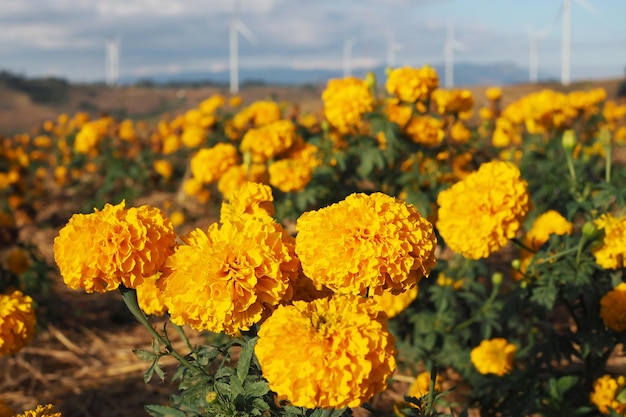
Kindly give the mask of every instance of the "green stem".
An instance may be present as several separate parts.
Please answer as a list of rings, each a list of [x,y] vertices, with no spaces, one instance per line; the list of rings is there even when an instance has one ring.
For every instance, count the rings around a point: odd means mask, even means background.
[[[193,350],[189,340],[181,327],[173,323],[172,324],[172,325],[175,329],[189,350]]]
[[[579,250],[580,244],[579,246],[567,249],[563,251],[556,254],[550,256],[542,260],[547,262],[552,261],[561,257],[575,252]]]
[[[167,340],[154,329],[143,312],[139,307],[135,290],[120,286],[120,290],[124,302],[131,313],[148,331],[161,345],[165,346],[166,352],[179,361],[184,366],[193,371],[197,371],[197,368],[193,366],[190,362],[181,355],[172,347],[171,343]]]
[[[513,238],[512,241],[513,243],[522,249],[531,253],[536,253],[536,250],[533,249],[527,246],[517,238]]]
[[[609,183],[611,182],[611,178],[612,156],[612,145],[611,147],[610,145],[605,147],[606,161],[605,180],[608,184]]]
[[[576,174],[573,163],[573,159],[571,154],[570,152],[566,152],[566,158],[569,171],[572,181],[575,184],[577,181]]]
[[[331,417],[335,409],[331,408],[332,409],[324,409],[322,412],[321,417]]]

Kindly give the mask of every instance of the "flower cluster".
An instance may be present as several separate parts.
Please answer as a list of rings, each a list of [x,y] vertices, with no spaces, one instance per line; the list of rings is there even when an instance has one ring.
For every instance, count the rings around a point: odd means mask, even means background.
[[[0,356],[16,353],[28,344],[35,334],[36,319],[32,298],[24,294],[20,291],[16,290],[5,294],[0,294]]]
[[[365,81],[354,77],[349,77],[341,79],[333,79],[329,80],[326,88],[322,93],[322,97],[324,104],[324,114],[329,123],[339,130],[342,133],[348,133],[355,129],[359,124],[363,115],[368,112],[372,111],[374,107],[374,99],[369,87]]]
[[[434,254],[436,239],[432,226],[414,207],[382,193],[365,194],[357,193],[349,196],[344,200],[316,211],[309,211],[300,216],[297,221],[296,251],[301,261],[304,272],[319,286],[324,285],[337,292],[380,294],[386,289],[397,292],[413,287],[423,276],[427,276],[436,262]]]
[[[170,220],[166,218],[161,210],[148,206],[125,208],[125,201],[117,205],[108,204],[100,211],[96,209],[94,213],[73,215],[54,240],[54,257],[66,285],[74,289],[81,288],[87,292],[103,292],[115,290],[120,284],[132,289],[141,284],[145,277],[152,276],[160,270],[168,256],[173,252],[176,237]]]
[[[499,161],[493,161],[482,164],[479,169],[448,189],[439,193],[437,200],[439,206],[437,227],[446,244],[452,249],[468,258],[477,259],[486,257],[493,252],[502,248],[518,231],[529,209],[529,199],[527,183],[521,178],[519,169],[511,163]]]
[[[271,389],[281,398],[287,399],[292,405],[310,408],[330,408],[357,407],[385,388],[387,379],[395,369],[395,340],[388,330],[386,320],[371,306],[371,300],[362,297],[337,295],[331,298],[318,299],[308,303],[299,300],[288,306],[281,306],[261,325],[255,352]]]
[[[211,183],[218,180],[228,169],[238,164],[238,156],[237,149],[234,145],[226,143],[220,143],[211,148],[200,149],[192,158],[190,162],[191,171],[195,179],[202,183]]]
[[[443,122],[439,119],[429,116],[419,116],[411,119],[405,129],[405,131],[414,142],[420,144],[428,146],[435,146],[441,143],[445,135],[443,129]]]
[[[482,374],[493,374],[502,376],[510,372],[513,368],[516,350],[516,345],[509,343],[506,339],[500,338],[495,338],[490,340],[483,340],[480,345],[472,349],[470,353],[470,358],[477,371]]]
[[[295,142],[296,138],[295,125],[290,120],[281,120],[264,125],[261,127],[248,130],[245,134],[240,145],[240,152],[250,152],[254,162],[264,162],[272,159],[277,155],[290,148]]]

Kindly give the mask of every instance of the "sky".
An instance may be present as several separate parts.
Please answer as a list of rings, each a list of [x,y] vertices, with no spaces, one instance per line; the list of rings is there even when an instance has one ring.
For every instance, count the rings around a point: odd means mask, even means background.
[[[240,0],[240,21],[257,37],[254,44],[239,36],[239,68],[284,67],[311,69],[341,69],[344,43],[353,39],[352,68],[369,68],[387,64],[387,50],[391,37],[400,47],[395,53],[395,64],[413,66],[443,63],[447,24],[454,26],[455,39],[464,47],[454,55],[455,62],[487,63],[513,63],[522,68],[529,68],[529,28],[550,30],[539,42],[539,72],[559,77],[561,64],[561,0]],[[28,76],[57,76],[80,82],[102,81],[105,77],[105,43],[117,36],[120,40],[120,72],[122,77],[189,72],[212,72],[228,69],[228,27],[234,11],[234,0],[0,0],[0,68]],[[571,76],[573,80],[622,77],[626,66],[626,0],[571,0]],[[595,12],[590,11],[580,3],[591,4]]]

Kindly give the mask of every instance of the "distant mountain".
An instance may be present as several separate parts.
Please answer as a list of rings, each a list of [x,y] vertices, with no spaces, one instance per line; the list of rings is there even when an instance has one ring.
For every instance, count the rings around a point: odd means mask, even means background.
[[[478,64],[470,63],[457,63],[454,69],[454,76],[455,86],[484,85],[502,85],[528,82],[528,70],[511,63]],[[335,70],[315,69],[303,70],[288,68],[271,68],[249,69],[241,68],[239,75],[241,86],[247,83],[256,84],[299,85],[308,84],[325,84],[329,79],[343,77],[342,70]],[[229,74],[227,70],[218,72],[187,72],[176,74],[157,74],[147,77],[125,76],[120,80],[122,84],[151,83],[160,85],[167,84],[229,84]],[[364,76],[368,71],[373,71],[379,80],[385,79],[385,68],[381,66],[373,69],[354,69],[353,74],[360,77]],[[433,66],[437,71],[443,84],[444,64],[438,64]],[[540,74],[540,80],[554,79],[555,77],[549,74]]]

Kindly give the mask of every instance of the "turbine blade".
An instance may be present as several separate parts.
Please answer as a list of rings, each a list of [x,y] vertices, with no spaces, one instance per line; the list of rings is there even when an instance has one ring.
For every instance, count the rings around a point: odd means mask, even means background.
[[[257,44],[258,42],[257,38],[255,36],[241,21],[237,19],[234,22],[235,29],[240,33],[252,44]]]
[[[576,3],[588,11],[599,17],[601,14],[600,10],[595,6],[587,0],[574,0],[575,4]]]

